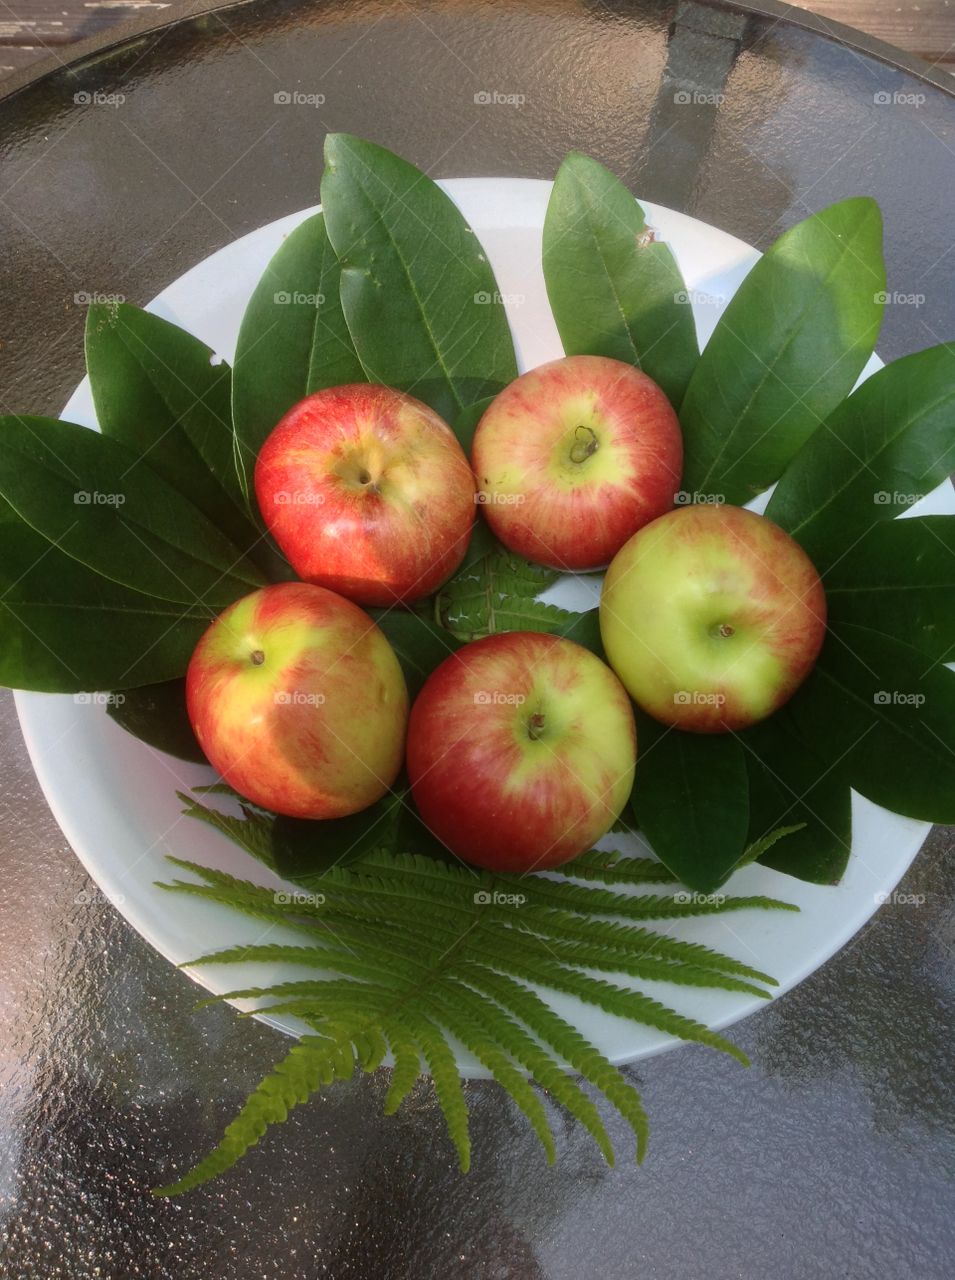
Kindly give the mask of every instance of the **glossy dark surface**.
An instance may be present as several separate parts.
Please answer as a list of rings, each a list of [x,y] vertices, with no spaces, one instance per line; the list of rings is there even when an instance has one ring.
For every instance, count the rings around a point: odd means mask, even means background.
[[[900,888],[911,900],[888,904],[845,951],[795,991],[733,1031],[755,1062],[750,1072],[694,1046],[635,1068],[654,1131],[645,1167],[608,1170],[575,1127],[558,1126],[560,1162],[553,1171],[493,1084],[472,1084],[474,1172],[459,1176],[429,1088],[421,1085],[396,1119],[380,1118],[387,1074],[354,1082],[304,1109],[225,1181],[174,1203],[152,1201],[147,1190],[208,1148],[247,1092],[286,1047],[278,1034],[219,1009],[191,1012],[197,992],[97,897],[44,805],[21,743],[10,697],[0,699],[0,944],[2,1103],[0,1114],[0,1273],[18,1278],[251,1277],[547,1277],[940,1278],[951,1274],[955,1100],[951,1064],[954,986],[951,833],[936,832]],[[810,211],[851,193],[872,192],[885,210],[891,300],[880,350],[891,357],[955,336],[955,103],[943,90],[797,26],[712,5],[651,3],[298,3],[262,0],[186,21],[47,77],[0,104],[0,407],[56,412],[82,373],[83,294],[119,294],[141,304],[201,257],[249,229],[317,200],[323,132],[340,128],[386,143],[439,176],[493,174],[550,177],[567,149],[583,148],[614,168],[640,196],[684,210],[761,246]],[[323,104],[282,103],[275,94],[324,95]],[[475,101],[479,93],[523,98],[519,105]]]

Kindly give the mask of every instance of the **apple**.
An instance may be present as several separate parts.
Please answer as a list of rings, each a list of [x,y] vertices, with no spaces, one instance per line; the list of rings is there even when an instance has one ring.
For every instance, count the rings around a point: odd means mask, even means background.
[[[426,825],[452,852],[468,862],[498,871],[525,872],[556,866],[590,848],[614,823],[631,793],[636,755],[636,735],[631,705],[620,682],[603,662],[578,644],[556,636],[511,631],[486,637],[460,648],[430,675],[414,704],[409,722],[407,765],[414,800]]]
[[[322,819],[342,817],[360,811],[381,797],[394,781],[401,767],[409,697],[395,652],[372,620],[358,606],[325,588],[292,581],[265,587],[235,602],[215,620],[197,644],[186,674],[186,703],[193,730],[210,763],[239,794],[272,812],[302,818]]]
[[[255,469],[255,493],[265,523],[300,579],[327,587],[365,605],[389,606],[409,602],[431,593],[460,566],[475,518],[474,481],[468,460],[449,426],[429,407],[411,396],[380,385],[352,384],[320,391],[293,405],[270,434],[260,452]]]
[[[561,570],[587,570],[605,566],[634,532],[672,507],[682,472],[682,437],[676,415],[663,390],[636,367],[605,357],[580,355],[563,358],[540,366],[520,376],[495,398],[479,421],[472,444],[472,462],[486,519],[498,539],[509,549],[533,561]]]
[[[794,693],[813,667],[825,636],[827,611],[823,587],[815,567],[797,543],[769,519],[738,507],[700,504],[679,508],[641,529],[620,550],[607,570],[600,602],[600,630],[608,660],[638,705],[658,720],[689,731],[705,733],[741,729],[770,715]]]

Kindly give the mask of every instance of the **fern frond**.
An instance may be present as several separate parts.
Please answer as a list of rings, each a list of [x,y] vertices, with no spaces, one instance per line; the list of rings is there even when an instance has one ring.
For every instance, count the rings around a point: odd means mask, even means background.
[[[386,1033],[394,1059],[391,1082],[383,1107],[385,1115],[393,1115],[410,1092],[420,1075],[420,1060],[418,1051],[413,1041],[394,1026],[390,1026]]]
[[[467,1009],[468,1018],[496,1043],[505,1046],[514,1059],[522,1064],[542,1088],[546,1090],[587,1129],[596,1142],[608,1164],[612,1166],[615,1161],[613,1148],[597,1108],[590,1099],[536,1040],[499,1005],[462,982],[454,985],[454,998],[458,1005]]]
[[[438,1019],[489,1070],[491,1074],[506,1090],[527,1118],[545,1150],[548,1163],[556,1161],[556,1151],[553,1134],[541,1101],[523,1075],[515,1069],[511,1061],[493,1040],[475,1029],[474,1024],[455,1007],[453,1000],[433,989],[425,995],[425,1003]]]
[[[393,1017],[403,1032],[410,1035],[420,1050],[429,1068],[438,1101],[445,1119],[449,1135],[457,1151],[461,1172],[468,1172],[471,1150],[467,1106],[455,1057],[440,1029],[425,1015],[411,1010],[407,1004]]]
[[[185,1176],[174,1183],[153,1191],[156,1196],[171,1196],[197,1187],[219,1175],[236,1163],[252,1145],[258,1142],[270,1126],[284,1121],[292,1107],[303,1103],[324,1084],[341,1077],[340,1045],[332,1039],[310,1036],[302,1038],[260,1084],[228,1127],[220,1144]]]
[[[633,1130],[637,1141],[637,1162],[643,1161],[649,1134],[649,1123],[639,1095],[623,1078],[615,1067],[569,1023],[548,1006],[538,995],[511,977],[475,964],[468,969],[468,981],[475,989],[486,993],[525,1024],[540,1040],[549,1045],[567,1062],[606,1096]]]
[[[678,878],[656,859],[626,855],[613,851],[595,850],[580,855],[559,868],[559,875],[572,879],[579,879],[609,884],[651,884],[678,883]]]

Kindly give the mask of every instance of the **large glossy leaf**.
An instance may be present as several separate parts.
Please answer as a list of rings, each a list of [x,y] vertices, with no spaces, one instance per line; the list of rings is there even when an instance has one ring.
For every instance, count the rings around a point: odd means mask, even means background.
[[[106,577],[148,595],[193,606],[222,607],[262,583],[262,577],[211,522],[127,447],[94,431],[58,420],[24,416],[0,417],[0,496],[36,531],[75,560]]]
[[[305,396],[332,386],[367,381],[343,317],[339,293],[340,266],[329,241],[322,213],[311,216],[289,234],[268,265],[247,306],[238,337],[233,378],[233,415],[250,490],[253,464],[264,441],[286,411]]]
[[[372,610],[371,615],[395,651],[403,670],[411,699],[416,697],[426,679],[436,667],[460,647],[462,643],[446,629],[422,614],[399,609],[383,610]]]
[[[186,497],[243,551],[254,547],[260,536],[250,518],[236,469],[230,405],[231,371],[225,363],[215,363],[212,350],[193,336],[165,320],[128,304],[99,304],[89,308],[86,332],[86,360],[98,422],[103,434],[118,440],[140,455],[146,464]]]
[[[381,147],[346,134],[330,134],[325,143],[326,168],[320,188],[328,233],[341,265],[340,296],[351,337],[369,379],[405,390],[425,401],[447,420],[454,421],[461,409],[500,390],[518,374],[510,332],[494,276],[479,241],[451,200],[420,170]]]
[[[122,689],[183,674],[196,643],[210,622],[210,611],[200,604],[183,605],[142,595],[92,571],[51,544],[16,515],[6,503],[0,502],[0,685],[43,692],[72,693]]]
[[[395,850],[433,857],[445,861],[456,860],[425,826],[414,808],[406,780],[402,780],[378,801],[358,813],[339,819],[315,821],[277,817],[271,827],[271,864],[280,875],[319,892],[323,886],[323,877],[330,868],[348,866],[379,850]]]
[[[935,661],[955,661],[955,516],[936,516],[893,520],[872,526],[846,553],[837,558],[824,579],[831,621],[856,623],[907,642]]]
[[[631,802],[637,822],[660,860],[692,890],[708,894],[717,888],[738,864],[746,849],[748,824],[748,782],[743,750],[734,735],[698,735],[662,726],[645,715],[637,713],[638,760]]]
[[[206,763],[207,759],[196,739],[186,709],[184,679],[175,679],[126,690],[107,704],[107,712],[113,720],[129,733],[153,747],[177,758],[196,763]]]
[[[726,502],[745,503],[773,483],[812,433],[850,391],[873,349],[880,327],[885,276],[881,245],[882,223],[878,206],[869,198],[851,198],[817,213],[786,232],[753,268],[728,305],[693,374],[680,414],[685,440],[685,490],[722,496]]]
[[[803,735],[824,744],[827,756],[856,790],[871,800],[901,814],[930,822],[955,823],[955,752],[950,745],[952,725],[955,721],[955,674],[929,662],[922,653],[908,645],[867,628],[840,623],[833,626],[816,668],[792,704],[792,713]]]
[[[890,520],[937,486],[955,467],[955,346],[942,345],[902,358],[874,374],[828,418],[827,422],[794,459],[770,500],[766,514],[791,533],[822,567],[833,563],[876,523]]]
[[[647,226],[644,211],[623,184],[597,161],[578,153],[571,153],[560,166],[548,206],[543,233],[543,265],[548,297],[566,354],[597,354],[637,365],[657,382],[678,409],[699,356],[693,312],[679,268],[668,246],[656,240]]]
[[[797,878],[820,884],[837,884],[844,872],[851,849],[851,798],[849,786],[834,756],[820,754],[816,742],[798,731],[788,706],[765,721],[738,735],[748,769],[750,817],[748,843],[756,842],[782,826],[802,826],[779,841],[758,859],[761,863]]]

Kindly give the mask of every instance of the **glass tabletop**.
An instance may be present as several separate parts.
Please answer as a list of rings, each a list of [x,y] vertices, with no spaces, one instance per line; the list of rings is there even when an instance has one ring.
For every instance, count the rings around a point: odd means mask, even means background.
[[[429,1086],[421,1084],[396,1118],[381,1118],[387,1071],[347,1084],[310,1103],[224,1180],[174,1202],[154,1201],[148,1190],[209,1148],[252,1086],[286,1050],[279,1034],[219,1007],[193,1012],[197,989],[138,938],[87,879],[46,808],[28,762],[9,694],[0,697],[0,969],[4,994],[0,1120],[0,1270],[11,1277],[335,1277],[728,1277],[947,1277],[955,1251],[952,1205],[955,1111],[951,1058],[954,983],[951,832],[936,829],[891,903],[824,969],[733,1032],[754,1063],[749,1072],[696,1046],[627,1069],[644,1094],[654,1129],[646,1165],[607,1168],[572,1124],[558,1131],[559,1164],[551,1170],[507,1099],[487,1081],[468,1085],[476,1156],[471,1174],[460,1176]],[[317,202],[323,134],[344,129],[391,147],[437,176],[504,175],[550,178],[567,150],[582,149],[609,165],[640,197],[684,211],[762,247],[809,212],[850,194],[872,193],[884,209],[890,293],[880,350],[889,359],[955,336],[955,102],[941,75],[786,6],[619,0],[438,0],[425,6],[394,0],[255,0],[235,7],[177,6],[82,48],[76,61],[18,81],[0,101],[0,403],[3,411],[57,412],[82,374],[82,332],[89,296],[103,293],[141,304],[210,251],[279,216]]]

